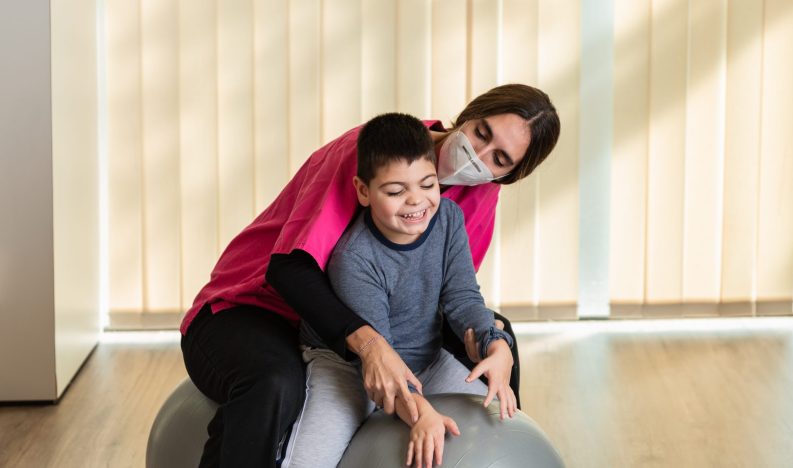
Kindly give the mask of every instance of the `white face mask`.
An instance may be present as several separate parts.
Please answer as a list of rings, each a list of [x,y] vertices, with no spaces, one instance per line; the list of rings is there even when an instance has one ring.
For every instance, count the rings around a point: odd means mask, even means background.
[[[478,157],[466,135],[459,130],[450,134],[445,140],[440,150],[438,168],[439,183],[443,185],[462,185],[471,186],[486,183],[496,179],[490,170]]]

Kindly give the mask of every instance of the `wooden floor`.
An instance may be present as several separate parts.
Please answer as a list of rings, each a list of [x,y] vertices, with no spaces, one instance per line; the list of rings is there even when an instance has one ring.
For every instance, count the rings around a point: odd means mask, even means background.
[[[143,467],[145,463],[145,450],[149,430],[159,407],[171,391],[186,375],[177,339],[178,332],[168,334],[165,340],[156,335],[158,344],[101,342],[57,405],[25,406],[0,406],[0,467],[42,468],[47,467]]]
[[[765,319],[553,323],[519,324],[523,383],[521,393],[524,410],[542,426],[570,467],[793,467],[793,318]],[[57,406],[0,406],[0,467],[143,467],[148,430],[160,404],[185,374],[175,334],[157,335],[154,343],[126,343],[129,334],[111,335],[101,343]]]

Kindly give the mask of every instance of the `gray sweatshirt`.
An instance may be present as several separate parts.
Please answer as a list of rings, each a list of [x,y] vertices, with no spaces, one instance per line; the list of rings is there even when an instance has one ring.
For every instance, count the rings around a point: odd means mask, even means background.
[[[405,245],[392,243],[379,232],[373,223],[369,211],[365,209],[348,228],[337,244],[327,266],[327,272],[335,292],[345,304],[373,326],[390,344],[414,373],[423,369],[433,361],[441,347],[442,312],[461,341],[466,328],[474,328],[479,345],[485,350],[491,339],[503,338],[511,345],[511,337],[494,327],[494,316],[492,311],[486,308],[477,283],[461,209],[452,201],[441,197],[440,206],[425,232],[415,242]],[[326,347],[304,321],[301,327],[301,341],[309,346]]]

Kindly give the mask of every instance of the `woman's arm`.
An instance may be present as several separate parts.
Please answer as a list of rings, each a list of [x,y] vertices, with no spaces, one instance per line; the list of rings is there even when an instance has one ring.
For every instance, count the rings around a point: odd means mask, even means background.
[[[310,254],[301,250],[295,250],[288,254],[273,254],[266,275],[266,280],[284,299],[319,335],[328,347],[345,359],[353,358],[348,352],[347,337],[357,330],[369,324],[340,301],[332,289],[328,278]]]
[[[404,399],[414,420],[418,418],[416,404],[409,391],[406,383],[411,382],[420,392],[421,384],[390,345],[366,322],[345,305],[335,294],[328,278],[310,254],[301,250],[295,250],[288,254],[275,254],[271,258],[265,279],[284,299],[319,335],[328,346],[343,358],[350,359],[353,352],[361,358],[365,389],[369,397],[389,414],[394,413],[394,400],[397,395]]]

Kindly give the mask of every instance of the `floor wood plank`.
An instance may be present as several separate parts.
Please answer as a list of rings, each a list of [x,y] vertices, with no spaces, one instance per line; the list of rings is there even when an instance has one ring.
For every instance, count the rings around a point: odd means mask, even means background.
[[[573,324],[519,324],[522,368],[521,396],[525,411],[543,427],[570,467],[792,467],[793,459],[793,318],[765,319],[654,321],[620,322],[588,322]],[[185,374],[176,338],[167,338],[154,343],[101,342],[58,405],[0,406],[0,467],[143,467],[148,431],[160,405]]]

